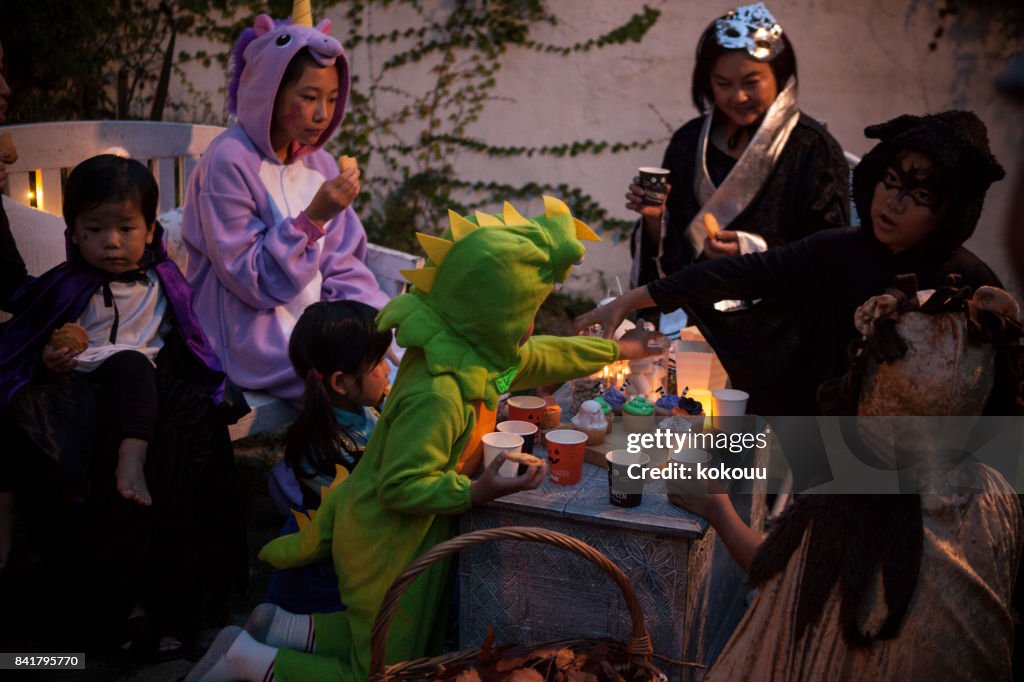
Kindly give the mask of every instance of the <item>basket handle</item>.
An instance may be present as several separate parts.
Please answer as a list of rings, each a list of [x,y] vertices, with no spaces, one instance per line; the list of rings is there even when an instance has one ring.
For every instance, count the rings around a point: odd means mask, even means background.
[[[552,545],[573,553],[595,564],[611,578],[619,588],[629,609],[633,628],[626,648],[631,655],[641,657],[648,661],[653,651],[643,613],[629,578],[607,557],[589,544],[564,534],[536,527],[522,526],[509,526],[499,528],[473,531],[450,539],[437,545],[414,560],[388,589],[372,628],[370,678],[375,679],[382,678],[385,668],[385,651],[389,626],[400,599],[408,587],[419,574],[441,559],[469,546],[495,540],[518,540]]]

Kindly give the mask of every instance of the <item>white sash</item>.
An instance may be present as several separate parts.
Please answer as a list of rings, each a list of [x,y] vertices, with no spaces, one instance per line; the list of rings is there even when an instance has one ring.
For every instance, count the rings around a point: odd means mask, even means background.
[[[791,77],[768,110],[763,121],[738,160],[721,185],[715,188],[707,169],[706,156],[714,112],[706,117],[699,141],[695,160],[694,193],[701,208],[687,227],[687,236],[698,255],[702,252],[707,235],[702,219],[706,213],[712,213],[722,227],[727,229],[731,222],[744,211],[770,176],[799,118],[796,96],[796,81]]]

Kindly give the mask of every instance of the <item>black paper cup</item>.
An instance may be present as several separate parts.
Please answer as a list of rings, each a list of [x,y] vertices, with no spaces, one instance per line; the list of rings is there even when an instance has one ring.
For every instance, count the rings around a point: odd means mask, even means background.
[[[621,507],[635,507],[641,505],[644,483],[644,473],[650,462],[650,457],[644,453],[631,453],[626,450],[614,450],[606,453],[606,462],[608,466],[609,496],[609,502],[613,505]]]
[[[667,169],[652,167],[639,167],[637,179],[643,193],[643,197],[642,201],[644,205],[660,206],[664,203],[667,195],[667,188],[666,184],[669,173]]]
[[[501,432],[513,433],[522,437],[524,441],[522,448],[522,452],[529,454],[533,454],[536,439],[539,429],[537,424],[531,422],[519,420],[509,420],[497,425],[497,430]],[[518,475],[523,475],[528,471],[529,465],[525,464],[520,464],[518,470]]]

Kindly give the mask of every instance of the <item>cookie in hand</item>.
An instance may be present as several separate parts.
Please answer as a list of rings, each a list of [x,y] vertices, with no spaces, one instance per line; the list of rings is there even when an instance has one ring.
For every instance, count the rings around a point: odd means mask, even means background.
[[[86,330],[81,326],[75,323],[67,323],[54,331],[50,342],[53,347],[58,350],[66,348],[70,349],[71,355],[76,356],[86,350],[89,344],[89,339]]]

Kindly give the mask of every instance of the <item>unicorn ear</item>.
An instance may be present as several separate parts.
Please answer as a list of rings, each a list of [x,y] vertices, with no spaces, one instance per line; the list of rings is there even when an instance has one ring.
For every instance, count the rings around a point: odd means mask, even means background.
[[[329,34],[331,29],[331,23],[329,19],[324,19],[315,26],[315,29],[325,34]]]
[[[255,20],[253,26],[257,36],[260,36],[274,29],[274,23],[272,18],[266,14],[260,14]]]

